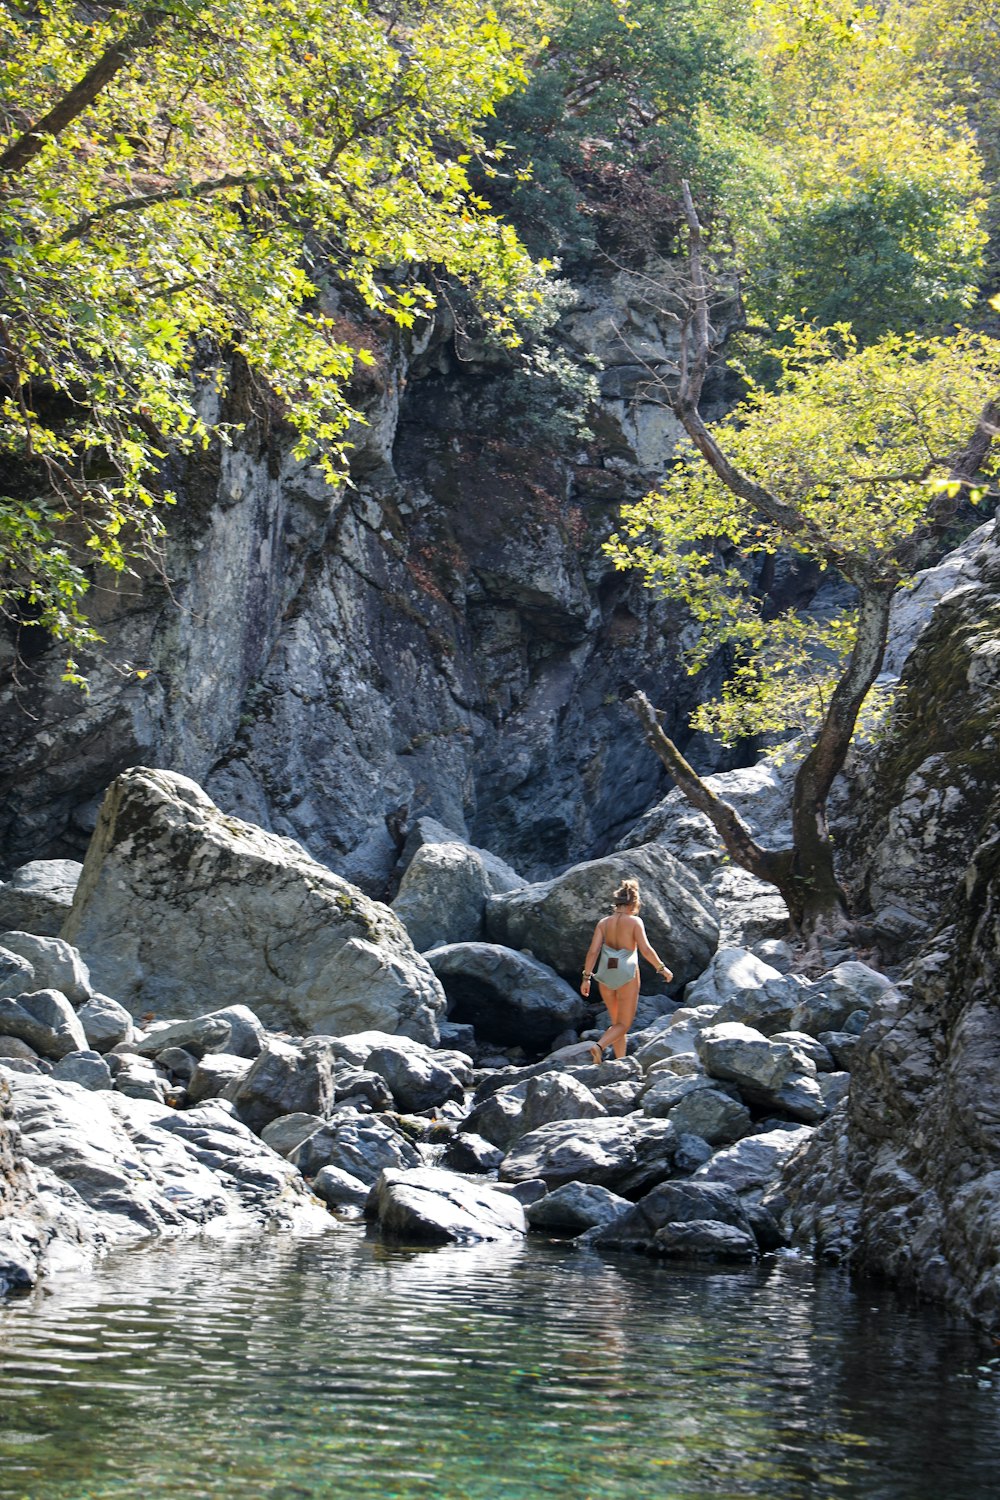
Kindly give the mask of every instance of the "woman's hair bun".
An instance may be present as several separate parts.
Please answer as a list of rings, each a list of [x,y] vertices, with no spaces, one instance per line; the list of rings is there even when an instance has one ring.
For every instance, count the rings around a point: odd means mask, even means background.
[[[623,906],[639,903],[639,885],[636,879],[627,879],[616,889],[613,895],[614,906]]]

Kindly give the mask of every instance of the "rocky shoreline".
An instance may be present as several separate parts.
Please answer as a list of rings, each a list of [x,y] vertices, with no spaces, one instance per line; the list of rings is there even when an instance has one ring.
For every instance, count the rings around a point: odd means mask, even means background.
[[[556,880],[533,885],[434,824],[420,828],[393,912],[315,864],[298,846],[225,816],[186,778],[136,768],[111,786],[83,870],[64,861],[28,865],[0,893],[0,916],[15,911],[27,929],[0,933],[0,1149],[6,1195],[0,1199],[0,1284],[28,1288],[39,1275],[142,1237],[273,1225],[314,1230],[330,1214],[363,1217],[384,1238],[436,1242],[504,1239],[533,1231],[665,1256],[749,1260],[790,1242],[793,1231],[780,1174],[846,1096],[858,1036],[869,1017],[899,999],[888,980],[860,962],[843,962],[815,980],[791,973],[788,946],[772,937],[751,948],[718,947],[718,914],[700,881],[655,843],[572,868]],[[596,916],[624,867],[642,876],[648,931],[678,972],[672,995],[649,984],[625,1058],[593,1064],[584,1041],[604,1024],[570,982]],[[403,922],[432,947],[418,953]]]

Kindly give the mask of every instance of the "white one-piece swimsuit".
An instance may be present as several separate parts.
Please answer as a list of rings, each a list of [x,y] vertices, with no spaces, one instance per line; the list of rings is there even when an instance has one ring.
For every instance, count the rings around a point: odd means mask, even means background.
[[[598,982],[611,989],[621,988],[635,978],[638,972],[638,950],[614,949],[603,943],[594,975]]]

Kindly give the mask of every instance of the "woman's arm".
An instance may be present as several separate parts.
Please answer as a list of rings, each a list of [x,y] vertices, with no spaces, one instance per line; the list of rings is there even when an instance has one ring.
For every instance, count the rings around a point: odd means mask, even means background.
[[[638,950],[656,970],[668,981],[673,979],[673,972],[664,964],[648,941],[643,922],[640,918],[635,918],[636,924],[636,937]]]
[[[603,942],[604,918],[597,923],[584,963],[583,974],[580,988],[582,996],[587,997],[589,993],[593,969]]]

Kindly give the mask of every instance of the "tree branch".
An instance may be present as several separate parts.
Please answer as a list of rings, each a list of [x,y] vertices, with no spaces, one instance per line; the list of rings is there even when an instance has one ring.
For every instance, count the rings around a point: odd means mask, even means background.
[[[22,172],[41,151],[47,139],[58,136],[76,118],[88,108],[113,79],[131,60],[134,55],[150,43],[165,21],[167,13],[158,8],[146,12],[132,29],[110,45],[73,88],[30,128],[8,146],[0,156],[0,173],[10,179]]]
[[[67,243],[84,235],[97,222],[113,214],[139,211],[147,207],[180,199],[200,199],[225,190],[265,183],[269,180],[264,172],[229,173],[217,178],[207,179],[197,183],[176,184],[153,193],[139,195],[109,203],[81,217],[59,237],[59,243]]]
[[[659,724],[656,712],[645,694],[640,691],[627,700],[627,706],[633,709],[644,729],[647,742],[658,756],[689,803],[708,817],[734,862],[768,883],[783,887],[791,861],[791,851],[766,850],[755,840],[748,826],[733,807],[718,797],[687,761]]]

